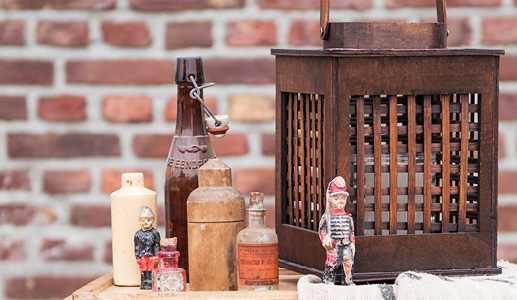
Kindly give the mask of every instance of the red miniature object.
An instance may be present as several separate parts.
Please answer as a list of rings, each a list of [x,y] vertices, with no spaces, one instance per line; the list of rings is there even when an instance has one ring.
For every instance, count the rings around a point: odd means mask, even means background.
[[[355,245],[354,226],[352,216],[344,210],[349,196],[345,180],[340,175],[331,181],[327,189],[326,198],[326,211],[321,219],[319,227],[319,234],[321,242],[327,253],[323,277],[323,281],[327,284],[334,284],[338,266],[342,264],[345,275],[342,285],[354,285],[352,279],[352,271],[355,253]]]
[[[177,237],[172,238],[167,238],[160,241],[161,250],[158,255],[159,257],[159,267],[152,272],[152,291],[157,292],[182,291],[186,291],[186,281],[187,283],[186,271],[182,268],[178,268],[178,264],[180,252],[176,250],[177,242]]]

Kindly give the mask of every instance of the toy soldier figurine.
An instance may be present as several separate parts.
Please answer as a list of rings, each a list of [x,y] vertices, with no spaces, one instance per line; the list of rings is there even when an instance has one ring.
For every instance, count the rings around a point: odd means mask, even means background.
[[[327,251],[323,281],[327,284],[334,284],[338,266],[342,263],[345,275],[342,285],[353,285],[352,276],[352,269],[354,261],[355,249],[355,241],[353,221],[351,214],[347,213],[344,209],[349,196],[345,180],[339,176],[332,180],[329,184],[326,195],[326,210],[320,222],[319,229],[319,235],[323,246]]]
[[[160,236],[158,231],[153,227],[154,215],[150,208],[144,204],[138,217],[140,222],[141,228],[134,235],[135,254],[141,273],[141,285],[140,289],[148,290],[152,289],[152,282],[151,273],[157,267],[158,257],[157,258],[160,248]]]

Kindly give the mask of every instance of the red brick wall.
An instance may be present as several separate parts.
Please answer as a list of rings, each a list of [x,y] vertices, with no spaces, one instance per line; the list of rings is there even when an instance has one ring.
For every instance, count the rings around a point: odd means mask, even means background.
[[[111,269],[111,242],[109,194],[120,187],[120,177],[123,172],[138,171],[145,173],[146,185],[158,192],[159,206],[163,207],[162,187],[165,162],[175,124],[176,87],[173,82],[175,58],[179,56],[203,56],[207,81],[215,82],[216,86],[205,91],[207,103],[216,112],[231,115],[231,129],[224,139],[213,140],[217,155],[233,169],[234,185],[247,195],[252,191],[263,191],[267,196],[270,227],[273,223],[274,163],[274,59],[270,54],[270,48],[319,47],[319,0],[167,0],[0,0],[0,265],[0,299],[61,299],[86,282]],[[517,262],[517,55],[517,0],[449,0],[449,47],[504,48],[507,54],[501,58],[499,168],[499,258]],[[331,20],[383,20],[423,22],[435,19],[434,0],[332,0]],[[163,212],[158,221],[163,226]]]

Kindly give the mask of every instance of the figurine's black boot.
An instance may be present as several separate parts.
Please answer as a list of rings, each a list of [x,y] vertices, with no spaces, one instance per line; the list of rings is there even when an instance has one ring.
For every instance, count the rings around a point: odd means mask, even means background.
[[[348,283],[346,281],[346,276],[347,275],[343,274],[342,285],[343,285],[347,286],[345,285],[351,286],[355,285],[351,277]]]
[[[141,290],[145,289],[145,271],[141,271],[141,284],[140,289],[143,289]]]
[[[142,280],[141,289],[147,290],[151,290],[152,288],[152,282],[151,275],[151,271],[143,271],[142,274],[143,272]]]
[[[335,270],[337,268],[326,265],[325,268],[323,275],[323,282],[327,284],[334,284],[335,280],[336,273]]]

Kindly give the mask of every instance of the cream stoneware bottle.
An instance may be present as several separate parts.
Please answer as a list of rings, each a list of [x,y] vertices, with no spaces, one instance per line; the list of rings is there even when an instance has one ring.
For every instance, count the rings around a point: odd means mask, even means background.
[[[110,195],[111,205],[112,247],[113,273],[114,284],[120,286],[140,286],[141,275],[140,270],[135,257],[134,246],[134,237],[135,233],[140,227],[138,216],[142,206],[147,205],[157,215],[157,199],[156,192],[144,187],[144,178],[142,173],[124,173],[122,176],[122,183],[121,188]],[[157,216],[152,227],[157,228]]]

